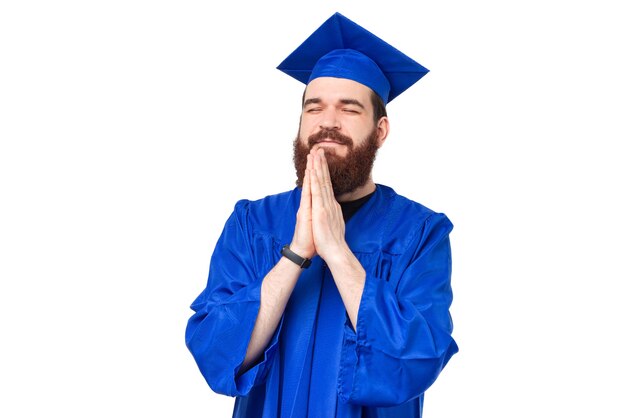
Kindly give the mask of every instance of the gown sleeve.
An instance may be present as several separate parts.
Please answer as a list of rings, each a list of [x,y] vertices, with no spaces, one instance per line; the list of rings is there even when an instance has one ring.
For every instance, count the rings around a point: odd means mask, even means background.
[[[340,400],[353,404],[381,407],[399,405],[421,395],[433,383],[452,355],[459,350],[451,335],[452,325],[449,309],[452,300],[451,279],[451,256],[449,238],[452,225],[445,215],[434,213],[425,221],[422,231],[416,235],[402,265],[402,271],[391,273],[400,275],[399,280],[386,280],[366,273],[366,280],[359,308],[356,333],[347,321],[344,330],[338,385]]]
[[[240,368],[243,361],[260,306],[260,292],[265,270],[261,275],[256,271],[264,269],[255,258],[249,228],[247,223],[248,201],[239,201],[227,222],[214,250],[211,260],[207,287],[190,306],[194,313],[188,322],[185,336],[186,344],[193,356],[202,374],[213,391],[230,396],[246,396],[254,386],[263,383],[275,354],[282,320],[261,359],[251,368],[240,374]],[[267,258],[257,254],[261,259]]]

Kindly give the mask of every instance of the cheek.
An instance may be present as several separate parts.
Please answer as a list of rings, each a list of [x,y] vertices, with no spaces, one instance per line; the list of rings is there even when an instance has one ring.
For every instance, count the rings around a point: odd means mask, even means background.
[[[300,131],[304,136],[308,136],[313,133],[313,130],[315,126],[317,126],[314,118],[310,116],[302,116],[300,123]]]
[[[361,124],[356,125],[352,127],[354,146],[359,146],[365,143],[369,139],[371,135],[375,134],[376,131],[376,127],[362,122]]]

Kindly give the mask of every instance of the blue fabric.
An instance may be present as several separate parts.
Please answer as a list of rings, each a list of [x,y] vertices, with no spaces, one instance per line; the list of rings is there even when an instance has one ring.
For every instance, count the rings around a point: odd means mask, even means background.
[[[309,82],[319,77],[327,77],[344,78],[356,81],[368,87],[374,91],[387,103],[391,86],[388,80],[374,61],[365,55],[357,51],[349,49],[338,49],[330,52],[318,60],[312,71],[308,81]]]
[[[452,225],[445,215],[430,210],[397,194],[386,186],[378,185],[374,196],[346,223],[346,240],[366,271],[366,281],[359,309],[356,333],[352,328],[329,270],[319,257],[315,257],[310,268],[303,271],[291,297],[279,326],[259,363],[239,376],[238,371],[243,360],[260,305],[260,286],[263,278],[279,260],[281,246],[291,241],[300,197],[300,189],[254,201],[241,200],[228,220],[212,256],[207,287],[191,305],[195,312],[188,322],[186,342],[208,384],[216,392],[237,397],[233,417],[337,417],[344,418],[367,417],[394,418],[421,417],[424,392],[433,382],[458,348],[452,337],[452,322],[448,311],[453,298],[450,283],[451,263],[449,236]]]
[[[335,13],[328,19],[285,59],[276,67],[280,70],[305,84],[318,77],[333,77],[351,79],[369,87],[379,95],[386,104],[405,91],[425,75],[429,70],[388,43],[339,13]]]

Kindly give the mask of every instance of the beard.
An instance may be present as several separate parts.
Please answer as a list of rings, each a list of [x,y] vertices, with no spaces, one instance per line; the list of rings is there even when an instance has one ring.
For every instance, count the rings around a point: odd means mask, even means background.
[[[302,187],[307,161],[307,156],[313,146],[327,138],[348,147],[345,157],[338,156],[332,149],[324,149],[334,193],[337,196],[351,192],[365,184],[370,177],[378,148],[376,127],[374,127],[363,143],[356,148],[351,138],[340,133],[335,130],[322,130],[310,136],[305,145],[299,135],[294,142],[294,152],[293,159],[297,176],[296,186]]]

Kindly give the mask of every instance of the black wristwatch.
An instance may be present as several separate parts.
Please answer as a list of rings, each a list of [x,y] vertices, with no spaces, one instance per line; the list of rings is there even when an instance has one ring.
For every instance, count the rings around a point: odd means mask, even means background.
[[[285,257],[301,267],[303,269],[308,268],[311,264],[311,259],[301,257],[297,254],[291,250],[290,251],[289,245],[285,245],[281,250],[281,254]]]

